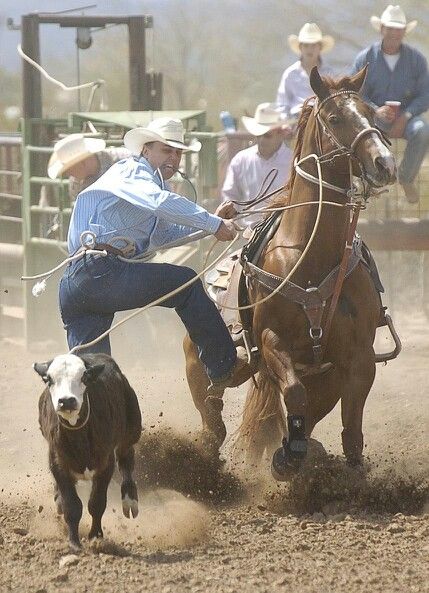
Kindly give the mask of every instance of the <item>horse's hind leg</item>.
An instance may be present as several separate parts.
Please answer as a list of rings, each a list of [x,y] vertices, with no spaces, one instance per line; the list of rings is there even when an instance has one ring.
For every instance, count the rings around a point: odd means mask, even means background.
[[[285,479],[292,469],[296,469],[305,457],[307,452],[306,426],[307,404],[307,397],[305,388],[296,375],[291,358],[287,353],[287,348],[279,336],[269,329],[265,329],[262,335],[262,355],[271,377],[277,384],[284,398],[287,411],[288,436],[283,439],[282,447],[274,453],[272,467],[273,475],[278,479]]]
[[[374,354],[364,361],[360,360],[358,364],[353,365],[349,370],[349,381],[346,383],[343,395],[341,399],[341,409],[343,429],[342,434],[342,442],[344,454],[349,464],[354,466],[362,464],[363,439],[362,426],[363,413],[365,402],[374,380],[375,374]]]
[[[184,340],[184,348],[186,359],[186,373],[188,383],[194,403],[201,415],[203,428],[203,445],[208,448],[210,453],[218,455],[219,449],[223,442],[226,436],[226,428],[222,418],[223,403],[222,398],[223,394],[218,397],[207,397],[207,388],[210,382],[203,366],[198,357],[197,348],[187,335]]]

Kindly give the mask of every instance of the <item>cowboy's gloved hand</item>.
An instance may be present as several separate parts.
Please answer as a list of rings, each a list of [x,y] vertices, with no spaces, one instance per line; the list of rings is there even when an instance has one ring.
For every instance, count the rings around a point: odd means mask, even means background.
[[[399,138],[403,137],[406,125],[408,120],[406,118],[404,114],[402,114],[396,119],[388,131],[388,133],[389,137],[394,138]]]
[[[390,106],[384,105],[382,106],[377,108],[375,113],[378,118],[387,123],[391,123],[394,121],[395,117],[395,112]]]
[[[217,231],[214,235],[219,241],[231,241],[237,235],[237,231],[233,222],[229,220],[223,220],[220,225]]]
[[[237,212],[234,206],[231,201],[225,200],[227,201],[222,202],[217,208],[215,212],[216,215],[224,219],[229,219],[236,215],[238,213]]]

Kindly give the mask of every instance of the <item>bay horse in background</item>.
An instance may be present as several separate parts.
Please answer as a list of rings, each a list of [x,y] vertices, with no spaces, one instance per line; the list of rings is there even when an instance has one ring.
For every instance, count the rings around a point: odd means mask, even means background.
[[[309,317],[303,306],[279,293],[253,309],[252,334],[260,354],[257,381],[248,394],[239,435],[249,460],[259,462],[264,451],[273,454],[272,472],[277,479],[286,479],[306,456],[308,439],[315,425],[341,400],[342,429],[342,445],[348,464],[361,464],[363,445],[362,422],[365,401],[375,378],[375,356],[373,344],[381,312],[381,301],[367,267],[360,261],[345,279],[318,365],[314,364],[316,337],[321,338],[332,297],[327,298],[318,323],[319,335],[310,337]],[[323,183],[323,202],[334,202],[345,207],[322,206],[319,225],[308,251],[291,279],[299,289],[316,290],[343,259],[350,219],[349,192],[353,173],[369,188],[382,188],[396,180],[395,162],[383,135],[374,125],[374,111],[358,95],[365,78],[366,68],[355,75],[336,81],[319,77],[318,69],[313,68],[309,81],[316,96],[313,102],[305,105],[300,118],[294,156],[294,168],[284,193],[276,199],[275,206],[314,202],[282,212],[278,228],[261,253],[257,265],[268,279],[271,274],[283,280],[290,273],[306,247],[313,230],[318,212],[319,185],[316,159],[304,157],[315,154],[319,157]],[[222,414],[222,399],[214,402],[207,395],[208,380],[191,339],[185,338],[188,383],[196,406],[202,417],[204,433],[211,436],[218,450],[226,435]],[[255,304],[271,292],[256,273],[247,277],[249,302]],[[315,367],[324,372],[306,373],[297,369]],[[281,399],[283,398],[287,413],[285,419]]]

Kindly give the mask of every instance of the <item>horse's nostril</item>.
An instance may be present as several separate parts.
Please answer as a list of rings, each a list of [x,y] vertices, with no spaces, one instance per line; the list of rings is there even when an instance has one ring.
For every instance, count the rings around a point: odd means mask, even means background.
[[[386,158],[381,156],[377,156],[374,161],[375,168],[377,169],[378,174],[386,180],[389,180],[395,177],[396,172],[395,171],[395,167],[393,159]]]

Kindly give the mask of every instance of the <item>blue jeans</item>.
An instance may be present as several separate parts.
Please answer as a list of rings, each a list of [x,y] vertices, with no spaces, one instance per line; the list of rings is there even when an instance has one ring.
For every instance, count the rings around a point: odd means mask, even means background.
[[[68,266],[60,282],[59,295],[61,315],[67,334],[67,339],[69,348],[91,341],[110,328],[115,312],[142,307],[177,288],[197,275],[191,268],[167,264],[149,263],[132,264],[119,260],[114,254],[104,257],[88,255]],[[206,294],[201,281],[199,279],[187,288],[165,301],[160,306],[174,308],[184,324],[192,341],[196,344],[200,358],[210,379],[216,380],[228,374],[234,366],[236,359],[236,350],[229,333],[215,305]],[[85,349],[85,352],[102,352],[110,354],[110,342],[108,336],[91,348]]]
[[[417,175],[424,158],[429,145],[429,124],[421,117],[417,116],[412,118],[408,121],[404,131],[404,137],[407,141],[407,145],[404,154],[403,158],[398,170],[398,179],[400,183],[412,183]],[[389,132],[389,126],[377,119],[377,123],[384,131]]]

